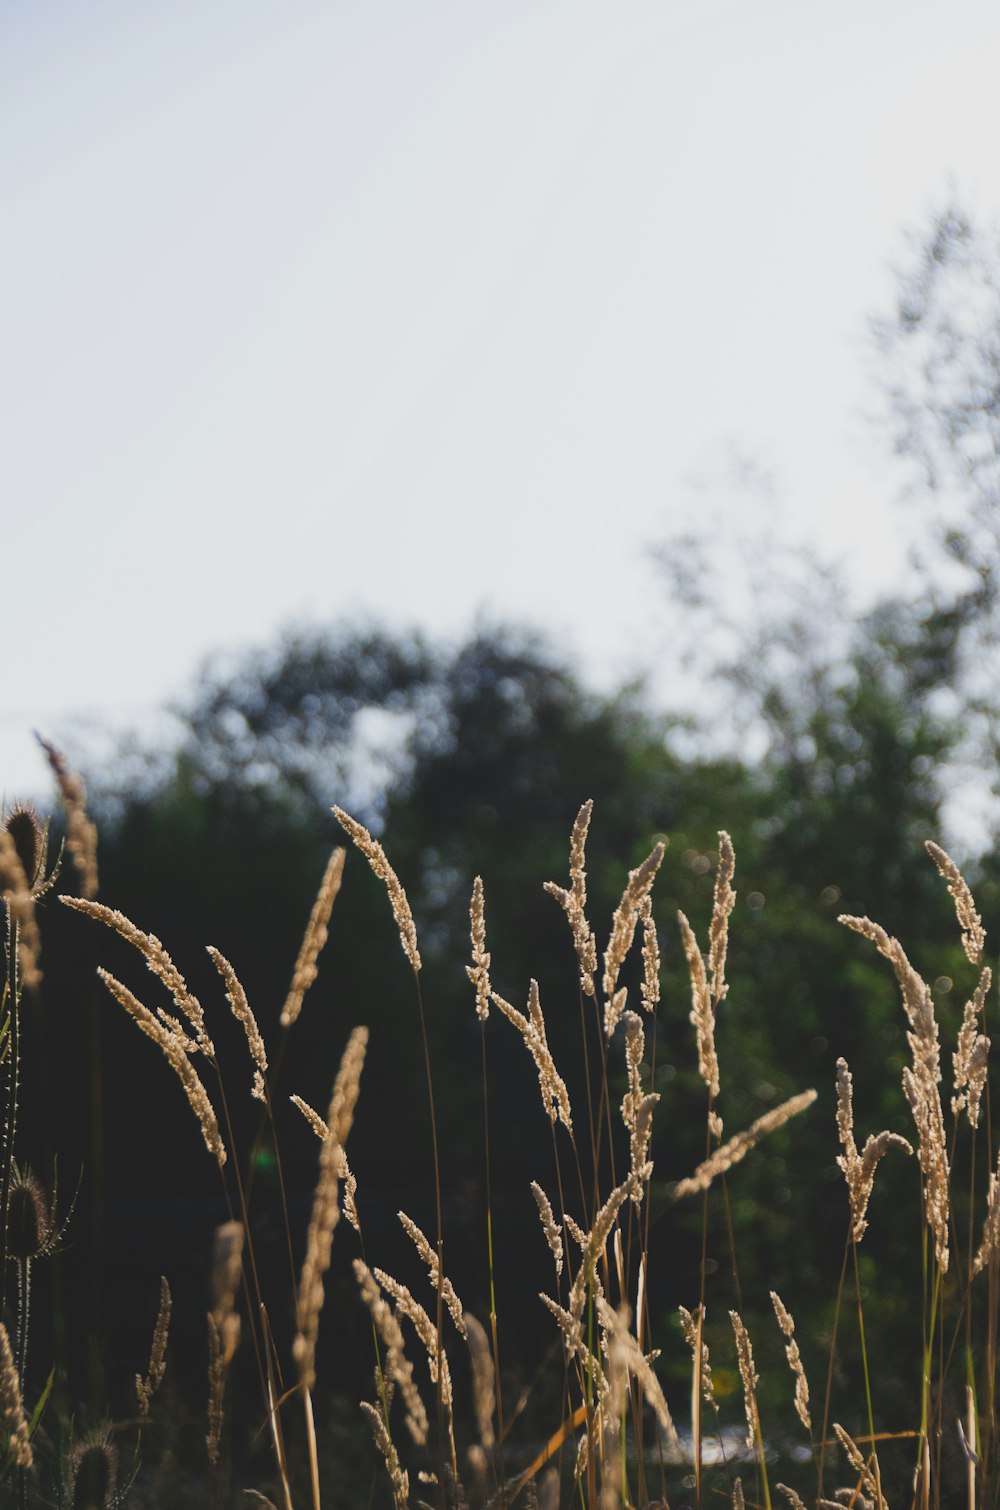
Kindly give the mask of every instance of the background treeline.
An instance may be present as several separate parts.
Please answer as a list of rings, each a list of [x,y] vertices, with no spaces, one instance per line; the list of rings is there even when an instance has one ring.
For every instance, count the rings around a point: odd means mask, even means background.
[[[562,914],[541,883],[565,881],[570,828],[581,801],[592,797],[587,906],[602,946],[627,874],[661,837],[670,847],[652,898],[665,966],[656,1055],[651,1301],[654,1337],[679,1341],[661,1365],[682,1409],[690,1377],[674,1314],[697,1300],[701,1212],[671,1208],[671,1186],[704,1156],[703,1099],[675,913],[682,908],[703,936],[710,909],[718,828],[734,837],[738,895],[718,1038],[727,1133],[806,1085],[818,1087],[818,1106],[752,1155],[732,1180],[743,1308],[752,1331],[778,1281],[817,1379],[823,1374],[847,1215],[834,1122],[835,1059],[852,1064],[859,1130],[905,1129],[903,1020],[892,975],[835,917],[868,913],[899,937],[934,987],[947,1059],[973,979],[958,943],[951,906],[922,842],[944,838],[956,791],[986,797],[996,763],[1000,409],[1000,318],[963,353],[953,308],[983,237],[952,210],[937,221],[901,282],[899,310],[879,331],[896,438],[929,483],[900,518],[921,547],[904,591],[857,615],[829,569],[768,557],[765,607],[734,634],[722,611],[730,596],[690,537],[663,548],[664,590],[684,599],[677,622],[707,691],[684,716],[659,712],[641,684],[597,696],[551,646],[514,627],[485,628],[458,646],[356,625],[301,632],[223,669],[209,667],[177,715],[180,733],[168,749],[124,748],[116,761],[85,773],[100,834],[101,899],[161,937],[210,1013],[223,1058],[246,1057],[204,947],[213,943],[235,964],[272,1051],[298,945],[332,844],[344,840],[329,809],[337,801],[381,833],[417,918],[440,1125],[448,1269],[467,1307],[487,1313],[480,1031],[466,972],[471,881],[483,876],[494,986],[521,1007],[536,977],[557,1062],[584,1105],[575,961]],[[211,1231],[224,1217],[216,1176],[167,1068],[93,978],[103,962],[148,1002],[155,984],[120,940],[50,902],[42,911],[46,978],[26,1049],[25,1144],[67,1198],[80,1178],[76,1211],[35,1321],[66,1370],[65,1396],[80,1418],[128,1411],[132,1377],[143,1365],[162,1272],[176,1297],[167,1418],[177,1454],[200,1421]],[[295,1092],[322,1110],[349,1029],[365,1022],[372,1036],[350,1155],[373,1259],[405,1279],[417,1273],[394,1219],[398,1207],[433,1229],[430,1145],[414,995],[382,887],[351,852],[315,984],[285,1047],[276,1100]],[[533,1069],[516,1034],[498,1016],[487,1023],[498,1306],[511,1398],[559,1344],[536,1296],[550,1264],[527,1181],[551,1176]],[[896,1199],[912,1214],[916,1173],[901,1160],[880,1172],[861,1263],[880,1299],[879,1406],[886,1429],[912,1416],[908,1296],[919,1279],[919,1229],[894,1218]],[[353,1235],[341,1228],[321,1346],[321,1420],[342,1423],[342,1465],[373,1463],[352,1406],[371,1373],[370,1339],[349,1282]],[[302,1240],[315,1173],[316,1141],[303,1120],[287,1106],[281,1147],[296,1242]],[[262,1138],[254,1164],[254,1222],[288,1293],[273,1151]],[[1000,879],[988,827],[959,851],[995,944]],[[248,1066],[246,1096],[232,1095],[238,1146],[248,1151],[259,1131]],[[721,1209],[708,1248],[724,1289],[728,1247]],[[857,1387],[848,1348],[834,1387]],[[765,1389],[786,1387],[780,1367],[762,1368]]]

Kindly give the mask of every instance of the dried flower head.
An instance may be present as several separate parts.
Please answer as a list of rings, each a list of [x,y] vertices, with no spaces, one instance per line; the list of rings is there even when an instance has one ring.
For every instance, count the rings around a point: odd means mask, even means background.
[[[287,1028],[296,1021],[300,1013],[305,994],[316,978],[318,957],[327,941],[329,920],[333,905],[340,889],[346,852],[343,847],[336,847],[330,857],[309,919],[295,967],[289,992],[281,1014],[281,1026]]]
[[[47,1255],[52,1252],[58,1236],[52,1199],[36,1175],[29,1170],[21,1172],[15,1168],[10,1186],[7,1231],[7,1248],[12,1258],[23,1261],[30,1261]]]
[[[630,872],[626,886],[613,918],[611,933],[605,959],[603,990],[608,1002],[613,1003],[616,997],[618,976],[632,943],[641,907],[648,896],[665,853],[665,845],[660,840],[640,866]],[[605,1030],[608,1037],[613,1029],[613,1021],[610,1032],[606,1019]]]
[[[796,1115],[802,1112],[816,1100],[817,1093],[813,1088],[798,1094],[755,1120],[748,1129],[736,1135],[718,1149],[696,1169],[694,1175],[678,1183],[674,1192],[675,1199],[707,1189],[714,1179],[741,1161],[752,1148],[766,1135],[779,1128]]]
[[[544,882],[544,889],[558,900],[566,913],[571,929],[580,972],[581,989],[592,998],[596,993],[594,978],[597,967],[596,940],[586,916],[586,871],[585,848],[594,802],[588,799],[580,808],[572,829],[570,853],[570,889],[565,889],[552,882]]]
[[[973,965],[980,963],[985,942],[985,932],[970,889],[958,866],[945,851],[932,841],[926,841],[925,848],[946,881],[955,906],[956,916],[962,931],[962,943],[967,957]]]
[[[89,899],[96,897],[98,889],[97,846],[97,830],[87,813],[85,788],[82,778],[70,768],[62,752],[54,745],[35,733],[59,788],[65,809],[67,830],[66,847],[79,876],[82,896]]]
[[[794,1320],[775,1291],[771,1291],[770,1295],[778,1323],[786,1339],[786,1356],[795,1380],[795,1390],[794,1403],[797,1414],[807,1430],[811,1431],[812,1426],[809,1408],[809,1394],[808,1385],[798,1346],[794,1336]]]
[[[28,1422],[25,1414],[17,1370],[9,1337],[6,1326],[0,1323],[0,1419],[8,1437],[8,1449],[17,1467],[30,1468],[33,1462],[33,1456]]]
[[[166,1366],[166,1355],[171,1309],[171,1294],[166,1278],[161,1276],[161,1290],[159,1307],[155,1325],[146,1377],[136,1375],[136,1391],[139,1408],[140,1419],[144,1421],[148,1418],[153,1397],[162,1382]]]
[[[90,1435],[76,1445],[72,1457],[72,1510],[102,1510],[113,1503],[119,1465],[118,1450],[108,1427]]]
[[[406,893],[381,844],[373,838],[367,829],[338,806],[334,806],[333,812],[352,840],[368,861],[373,873],[384,882],[399,932],[402,946],[413,970],[418,973],[421,968],[421,959],[418,947],[416,930]]]
[[[470,911],[471,936],[473,965],[466,967],[466,972],[476,991],[476,1012],[481,1021],[485,1021],[489,1014],[489,1000],[491,989],[489,970],[492,955],[485,948],[486,938],[483,884],[481,877],[476,876],[474,880]]]
[[[45,831],[34,803],[30,801],[15,801],[11,807],[5,811],[0,819],[12,841],[29,887],[34,890],[40,879],[45,863],[46,840]]]
[[[527,1048],[535,1061],[544,1105],[551,1121],[560,1120],[572,1137],[573,1132],[571,1111],[567,1087],[557,1070],[548,1045],[544,1020],[541,1009],[537,981],[531,980],[529,990],[528,1016],[522,1014],[496,992],[491,992],[491,999],[520,1032]]]
[[[891,1146],[897,1146],[912,1154],[912,1148],[905,1138],[888,1131],[869,1136],[862,1152],[858,1153],[853,1130],[853,1080],[846,1061],[840,1057],[837,1062],[837,1122],[839,1135],[844,1151],[836,1160],[846,1178],[851,1209],[852,1241],[860,1242],[867,1228],[867,1210],[872,1191],[876,1169],[881,1159]]]

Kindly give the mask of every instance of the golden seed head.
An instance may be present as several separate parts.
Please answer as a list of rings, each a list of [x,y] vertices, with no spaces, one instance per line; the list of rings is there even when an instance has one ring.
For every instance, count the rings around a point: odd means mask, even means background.
[[[29,886],[33,887],[38,879],[44,858],[45,840],[44,828],[33,803],[17,801],[3,814],[2,822],[12,840]]]

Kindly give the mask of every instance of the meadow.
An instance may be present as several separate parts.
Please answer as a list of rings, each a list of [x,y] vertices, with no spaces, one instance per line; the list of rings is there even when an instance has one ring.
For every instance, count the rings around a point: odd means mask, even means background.
[[[908,1127],[855,1127],[851,1064],[839,1057],[829,1144],[841,1177],[821,1190],[840,1232],[830,1324],[803,1334],[795,1319],[817,1307],[814,1294],[788,1292],[780,1248],[769,1253],[769,1273],[740,1265],[749,1210],[738,1185],[761,1147],[790,1147],[803,1120],[818,1116],[817,1087],[809,1084],[735,1125],[721,1068],[738,860],[727,832],[719,832],[707,916],[663,915],[656,885],[674,858],[661,840],[635,868],[621,864],[621,898],[610,919],[590,916],[586,878],[592,803],[584,800],[568,839],[567,877],[523,877],[550,894],[553,927],[566,931],[566,971],[561,993],[527,979],[517,1001],[495,989],[489,894],[480,877],[468,877],[468,1013],[479,1042],[464,1072],[478,1083],[479,1120],[464,1135],[481,1148],[482,1269],[467,1307],[449,1263],[449,1219],[458,1198],[444,1181],[437,1077],[418,931],[390,850],[344,810],[334,809],[347,841],[330,854],[278,1022],[257,1022],[251,981],[206,938],[217,986],[204,1005],[151,927],[100,898],[95,831],[80,780],[49,745],[66,837],[59,856],[49,855],[47,826],[30,807],[9,806],[0,825],[0,882],[6,913],[0,1100],[0,1399],[5,1437],[0,1492],[11,1506],[270,1505],[285,1510],[346,1505],[616,1507],[743,1505],[984,1506],[998,1502],[996,1370],[1000,1181],[989,1096],[987,1014],[991,983],[982,918],[958,868],[929,835],[926,859],[951,897],[968,977],[958,1037],[943,1042],[932,990],[899,940],[866,916],[833,917],[895,982],[908,1056],[897,1094]],[[171,1387],[173,1306],[170,1273],[162,1275],[145,1351],[125,1411],[86,1421],[59,1360],[40,1355],[31,1311],[61,1303],[45,1267],[73,1263],[73,1193],[36,1173],[21,1108],[32,1015],[47,969],[38,915],[60,905],[82,914],[91,931],[104,1008],[132,1020],[135,1058],[116,1072],[174,1081],[176,1119],[193,1119],[226,1208],[205,1258],[204,1371],[197,1401]],[[410,1071],[422,1087],[422,1119],[377,1107],[395,1140],[422,1148],[432,1202],[394,1218],[411,1253],[403,1278],[384,1266],[377,1198],[351,1133],[359,1103],[381,1091],[364,1077],[370,1037],[361,1000],[327,1073],[328,1102],[311,1106],[281,1074],[290,1037],[306,1034],[332,912],[361,861],[382,884],[398,937],[400,994],[408,998]],[[907,1196],[915,1262],[905,1321],[911,1352],[887,1360],[878,1276],[866,1262],[873,1193],[888,1173]],[[535,1250],[522,1264],[500,1259],[503,1218],[492,1185],[511,1117],[534,1128],[522,1195],[538,1209]],[[365,1347],[367,1388],[334,1416],[323,1400],[323,1364],[346,1338]],[[287,1193],[283,1153],[292,1120],[314,1134],[314,1182],[306,1220]],[[654,1131],[696,1125],[703,1155],[683,1179],[657,1178]],[[673,1080],[657,1062],[658,1023],[687,1020],[691,1075]],[[153,977],[139,994],[108,968],[112,933],[138,955]],[[672,1266],[670,1231],[681,1222],[701,1233],[697,1264]],[[522,1046],[516,1102],[496,1069],[499,1035]],[[662,990],[667,935],[689,978],[683,997]],[[263,1167],[273,1165],[279,1220],[260,1218]],[[530,1365],[513,1355],[525,1327],[542,1340]],[[804,1223],[813,1219],[817,1190],[790,1193]],[[906,1419],[885,1378],[907,1376]]]

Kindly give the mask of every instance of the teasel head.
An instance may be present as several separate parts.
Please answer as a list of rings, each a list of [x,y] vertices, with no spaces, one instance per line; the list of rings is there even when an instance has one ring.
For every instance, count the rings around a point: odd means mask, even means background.
[[[5,808],[2,814],[2,822],[12,840],[29,887],[33,890],[44,872],[47,844],[47,833],[32,802],[15,801],[9,808]]]
[[[54,1188],[51,1195],[36,1174],[28,1168],[21,1170],[14,1164],[9,1199],[7,1230],[7,1250],[10,1257],[19,1262],[32,1262],[37,1259],[48,1257],[56,1251],[72,1211],[72,1205],[64,1223],[60,1227],[56,1213],[56,1192]]]
[[[108,1428],[103,1428],[83,1439],[74,1449],[71,1466],[72,1497],[71,1502],[72,1510],[103,1510],[112,1504],[118,1476],[118,1450]]]

